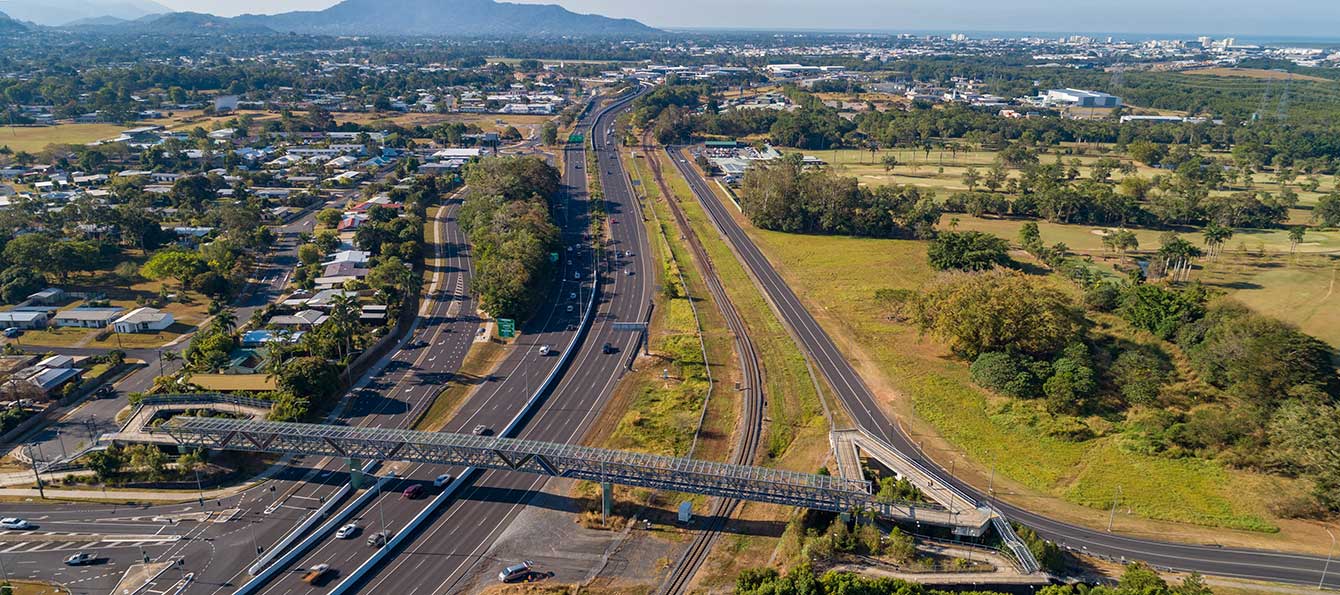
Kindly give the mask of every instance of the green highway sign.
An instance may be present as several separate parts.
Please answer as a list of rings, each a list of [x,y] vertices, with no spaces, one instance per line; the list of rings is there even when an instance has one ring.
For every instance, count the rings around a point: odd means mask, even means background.
[[[498,333],[501,338],[511,338],[515,336],[515,319],[497,319],[498,327]]]

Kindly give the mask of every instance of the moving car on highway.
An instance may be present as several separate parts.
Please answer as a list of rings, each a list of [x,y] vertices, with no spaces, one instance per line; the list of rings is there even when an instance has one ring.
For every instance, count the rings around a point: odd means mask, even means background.
[[[0,519],[0,528],[11,530],[27,530],[35,528],[31,523],[23,519],[11,517]]]

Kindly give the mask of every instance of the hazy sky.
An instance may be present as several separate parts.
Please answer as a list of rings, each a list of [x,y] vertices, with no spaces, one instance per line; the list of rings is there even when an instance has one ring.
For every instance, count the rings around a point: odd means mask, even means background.
[[[933,29],[1171,33],[1223,35],[1340,36],[1340,13],[1334,0],[1149,0],[560,0],[556,2],[573,11],[634,18],[657,27],[714,27],[866,29],[899,30]],[[241,13],[318,9],[334,4],[337,0],[158,0],[174,9],[200,11],[229,16]],[[529,3],[556,3],[552,0],[514,0]]]

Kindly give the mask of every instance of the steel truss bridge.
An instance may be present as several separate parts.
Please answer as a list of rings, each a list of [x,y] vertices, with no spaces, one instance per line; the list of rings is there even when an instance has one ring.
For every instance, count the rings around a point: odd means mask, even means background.
[[[936,518],[951,518],[935,505],[876,502],[871,495],[869,482],[823,475],[528,440],[405,430],[212,418],[178,417],[158,428],[182,447],[286,454],[343,457],[355,460],[401,461],[513,471],[573,479],[792,506],[843,513],[871,513],[886,518],[952,525],[952,522],[936,522]]]

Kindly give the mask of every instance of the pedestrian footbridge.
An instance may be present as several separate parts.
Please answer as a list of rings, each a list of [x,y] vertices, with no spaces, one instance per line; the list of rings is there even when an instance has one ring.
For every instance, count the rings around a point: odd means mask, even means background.
[[[965,530],[966,534],[980,534],[990,520],[974,508],[950,510],[940,503],[876,502],[865,478],[811,474],[775,469],[519,439],[393,429],[274,422],[236,419],[177,417],[150,431],[154,443],[166,437],[181,447],[340,457],[356,461],[400,461],[523,472],[582,480],[785,505],[843,513],[872,514],[895,521],[924,523]]]

